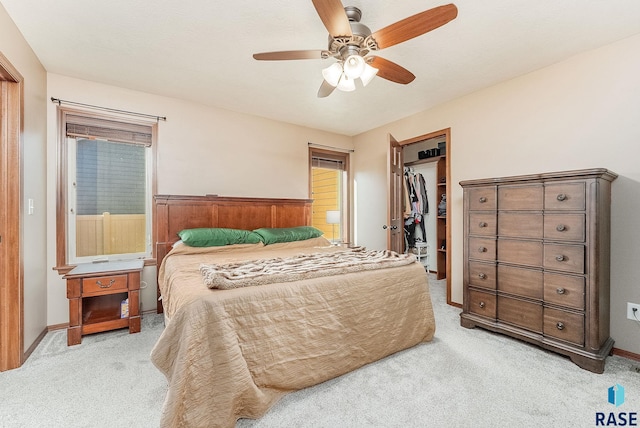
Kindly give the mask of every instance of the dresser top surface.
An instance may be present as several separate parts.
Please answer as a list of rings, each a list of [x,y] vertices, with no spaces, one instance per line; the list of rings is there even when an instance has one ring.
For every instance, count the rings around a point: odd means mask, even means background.
[[[611,182],[619,176],[617,174],[604,168],[594,168],[590,169],[572,170],[524,175],[498,177],[460,181],[460,185],[464,187],[469,186],[502,184],[522,182],[578,179],[601,178]]]

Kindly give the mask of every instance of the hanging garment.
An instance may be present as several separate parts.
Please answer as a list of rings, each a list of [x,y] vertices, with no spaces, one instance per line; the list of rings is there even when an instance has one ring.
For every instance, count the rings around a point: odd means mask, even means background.
[[[429,206],[428,202],[427,193],[426,183],[422,174],[419,174],[419,178],[420,190],[423,202],[422,210],[422,214],[428,214],[429,212]]]
[[[425,180],[421,173],[414,173],[411,169],[405,168],[403,185],[404,189],[404,221],[405,236],[408,248],[414,247],[416,238],[416,228],[423,242],[427,242],[426,233],[426,229],[424,219],[424,215],[428,213],[429,207]]]

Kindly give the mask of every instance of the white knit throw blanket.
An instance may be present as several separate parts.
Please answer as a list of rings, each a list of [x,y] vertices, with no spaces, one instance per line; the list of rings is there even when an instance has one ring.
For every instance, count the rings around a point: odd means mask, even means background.
[[[211,264],[202,264],[200,268],[205,284],[211,289],[229,289],[280,282],[288,282],[325,276],[408,265],[416,261],[414,254],[400,254],[387,250],[366,250],[363,246],[342,251],[327,253],[314,253],[282,258],[265,259],[252,261],[246,261],[221,265]]]

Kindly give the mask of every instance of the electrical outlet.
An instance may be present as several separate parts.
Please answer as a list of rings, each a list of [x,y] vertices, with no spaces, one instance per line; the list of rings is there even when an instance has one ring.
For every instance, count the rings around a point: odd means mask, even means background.
[[[640,304],[637,304],[628,302],[627,305],[627,318],[633,320],[640,320]]]

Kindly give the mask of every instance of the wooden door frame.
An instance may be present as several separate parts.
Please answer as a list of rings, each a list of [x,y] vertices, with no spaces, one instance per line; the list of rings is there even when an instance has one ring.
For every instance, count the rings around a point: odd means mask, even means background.
[[[2,53],[0,53],[0,140],[0,208],[5,214],[0,216],[0,371],[4,371],[22,366],[24,359],[24,297],[22,243],[22,196],[23,192],[22,167],[22,147],[24,99],[24,91],[23,78]]]
[[[452,301],[451,296],[451,248],[452,243],[451,236],[451,198],[451,175],[450,171],[451,159],[451,128],[447,128],[436,131],[398,142],[402,147],[420,142],[440,136],[445,136],[446,183],[446,195],[447,193],[446,204],[447,219],[446,226],[446,243],[447,247],[446,254],[446,296],[447,304],[455,306],[462,306]]]

